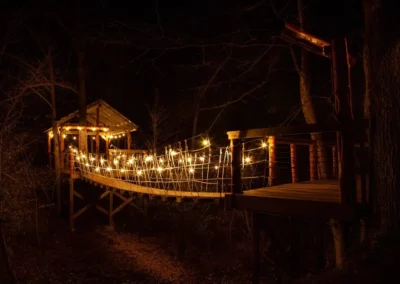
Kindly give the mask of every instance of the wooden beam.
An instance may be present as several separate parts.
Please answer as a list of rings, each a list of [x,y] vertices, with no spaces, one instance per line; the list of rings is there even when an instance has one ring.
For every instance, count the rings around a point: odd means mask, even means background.
[[[105,209],[99,205],[96,205],[96,209],[101,212],[108,216],[109,214],[109,212]]]
[[[310,170],[309,177],[311,181],[313,180],[317,180],[317,157],[316,144],[315,142],[309,146],[309,168]]]
[[[73,219],[75,219],[84,213],[88,209],[90,205],[87,205],[85,206],[79,210],[73,215]]]
[[[338,124],[329,124],[325,125],[319,124],[306,124],[306,125],[279,127],[253,129],[234,131],[228,131],[227,134],[229,139],[256,138],[261,138],[269,136],[289,135],[300,134],[305,134],[319,132],[332,132],[336,131],[340,128]]]
[[[100,195],[99,200],[100,200],[107,196],[110,192],[111,191],[106,190],[108,191],[106,191]]]
[[[117,213],[133,201],[134,199],[135,198],[131,197],[125,200],[124,201],[124,202],[120,204],[117,208],[113,210],[112,215],[115,215]],[[115,191],[114,193],[116,193]]]
[[[73,195],[81,199],[82,200],[84,200],[84,197],[79,193],[75,191],[74,190]]]
[[[127,131],[126,135],[127,139],[127,150],[130,150],[131,148],[132,139],[130,131]]]

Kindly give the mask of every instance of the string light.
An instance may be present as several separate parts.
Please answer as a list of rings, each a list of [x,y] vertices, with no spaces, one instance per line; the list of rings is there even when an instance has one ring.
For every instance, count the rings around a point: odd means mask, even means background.
[[[73,140],[76,140],[78,138],[75,136],[73,136]]]
[[[119,163],[117,159],[114,159],[114,165],[118,165],[118,163]]]
[[[122,136],[125,136],[125,134],[122,134]]]
[[[266,148],[268,146],[266,142],[263,141],[261,146],[263,147],[261,148]]]
[[[120,171],[122,172],[120,173],[124,173],[125,171],[126,170],[122,168]]]
[[[97,138],[93,136],[92,139],[93,140],[95,140]]]
[[[79,131],[82,130],[82,127],[79,126],[78,129]]]
[[[163,164],[164,162],[163,158],[160,158],[159,161],[159,163]]]
[[[187,160],[190,164],[192,160],[190,156]]]
[[[91,158],[90,156],[90,160],[93,161],[96,159],[92,156]]]
[[[90,166],[89,163],[84,164],[87,166],[85,167],[89,167]]]
[[[100,170],[100,167],[96,167],[95,170],[97,172],[101,171]]]
[[[216,169],[214,170],[218,170],[219,167],[217,166],[213,167]]]
[[[200,159],[200,161],[204,162],[205,158],[206,157],[202,156],[198,159]]]
[[[68,127],[64,128],[68,131],[71,129]]]
[[[142,170],[138,170],[137,173],[138,176],[142,175],[143,171],[142,173]]]
[[[194,173],[194,169],[193,168],[189,168],[189,173]]]
[[[102,157],[100,160],[101,165],[105,164],[104,163],[104,159]]]
[[[251,157],[246,157],[245,160],[246,163],[250,163],[251,161]]]
[[[146,162],[152,161],[153,157],[152,159],[152,156],[146,156],[145,161]]]
[[[108,128],[103,128],[103,131],[106,132],[108,131]]]
[[[132,157],[130,160],[129,158],[128,164],[131,165],[132,165],[134,161]]]
[[[177,155],[177,152],[173,150],[170,151],[171,156],[173,156]]]
[[[204,139],[203,141],[203,145],[206,146],[210,146],[210,141],[208,139]]]
[[[63,138],[66,138],[68,136],[65,134],[63,134]]]
[[[162,172],[163,170],[163,168],[162,167],[158,167],[157,170],[158,172]]]
[[[96,127],[94,127],[93,126],[92,131],[96,131]]]
[[[105,169],[109,172],[112,170],[110,169],[112,168],[108,167]]]

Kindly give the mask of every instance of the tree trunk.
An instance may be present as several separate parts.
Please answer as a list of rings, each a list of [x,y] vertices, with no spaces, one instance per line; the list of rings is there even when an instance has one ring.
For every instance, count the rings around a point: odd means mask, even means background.
[[[59,139],[58,126],[56,112],[55,84],[54,74],[54,70],[53,66],[52,61],[51,51],[49,51],[48,57],[49,71],[50,83],[51,81],[50,90],[51,102],[52,116],[51,114],[53,132],[54,156],[54,161],[56,177],[56,193],[57,213],[61,216],[62,197],[61,190],[61,169],[60,152]]]
[[[392,1],[378,0],[369,0],[364,2],[365,29],[364,62],[367,94],[369,94],[371,102],[371,139],[370,143],[372,158],[371,169],[374,187],[373,200],[383,230],[390,231],[399,228],[400,188],[400,115],[399,111],[400,105],[400,43],[397,38],[400,31],[396,3]]]
[[[83,51],[78,49],[77,52],[78,85],[79,107],[79,125],[86,125],[87,121],[86,112],[86,89],[85,80],[84,59],[84,55],[85,55]],[[86,129],[79,130],[79,151],[87,152],[88,143],[87,142],[87,133]]]
[[[312,101],[310,89],[311,81],[310,58],[310,53],[304,49],[301,49],[300,63],[298,67],[298,71],[300,79],[300,96],[303,113],[307,124],[313,124],[317,123],[317,118],[314,105]],[[328,167],[327,150],[324,142],[322,133],[312,133],[311,136],[312,140],[316,142],[317,151],[318,173],[318,178],[323,179],[328,178]],[[299,22],[301,29],[304,29],[304,5],[302,0],[298,0],[298,12]]]

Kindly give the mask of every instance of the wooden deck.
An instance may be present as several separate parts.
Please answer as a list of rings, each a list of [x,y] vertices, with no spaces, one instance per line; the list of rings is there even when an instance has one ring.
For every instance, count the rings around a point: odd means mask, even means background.
[[[249,210],[280,214],[313,217],[325,219],[333,218],[346,219],[352,219],[355,213],[353,208],[340,204],[339,185],[338,180],[315,180],[296,183],[285,184],[262,188],[244,191],[244,194],[226,194],[226,203],[227,207],[234,207],[240,209],[245,209]],[[357,195],[359,202],[360,200],[359,191]]]

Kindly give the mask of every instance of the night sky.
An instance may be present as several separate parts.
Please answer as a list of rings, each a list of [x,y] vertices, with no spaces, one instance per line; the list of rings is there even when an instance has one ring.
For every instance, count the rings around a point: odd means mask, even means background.
[[[176,133],[166,140],[171,143],[191,136],[196,97],[209,84],[200,103],[200,108],[214,107],[236,99],[256,86],[263,84],[237,103],[213,110],[201,111],[197,134],[210,131],[210,135],[224,139],[226,130],[274,126],[284,123],[304,123],[302,113],[290,118],[300,107],[297,73],[294,69],[289,45],[278,38],[272,24],[276,18],[297,24],[297,1],[261,1],[105,1],[26,1],[12,2],[2,1],[1,34],[2,47],[5,53],[17,56],[35,65],[44,57],[43,50],[50,46],[54,51],[55,57],[54,62],[57,78],[77,85],[75,55],[77,41],[84,42],[87,96],[88,103],[98,98],[102,98],[140,126],[141,131],[133,136],[138,146],[142,145],[150,124],[146,106],[151,106],[155,96],[155,89],[159,90],[160,102],[169,114],[166,126],[169,132]],[[353,71],[355,98],[362,98],[361,40],[362,12],[360,1],[316,1],[305,1],[307,30],[326,40],[342,35],[349,36],[352,53],[358,57],[358,65]],[[314,55],[312,61],[313,76],[312,91],[315,101],[319,105],[321,121],[327,121],[326,112],[332,109],[332,91],[330,79],[330,61]],[[29,128],[36,137],[50,126],[50,108],[34,94],[24,98],[24,118],[20,128]],[[78,109],[77,94],[61,89],[57,89],[58,118]],[[23,75],[22,67],[4,55],[0,67],[3,74]],[[219,67],[220,71],[211,82],[213,76]]]

